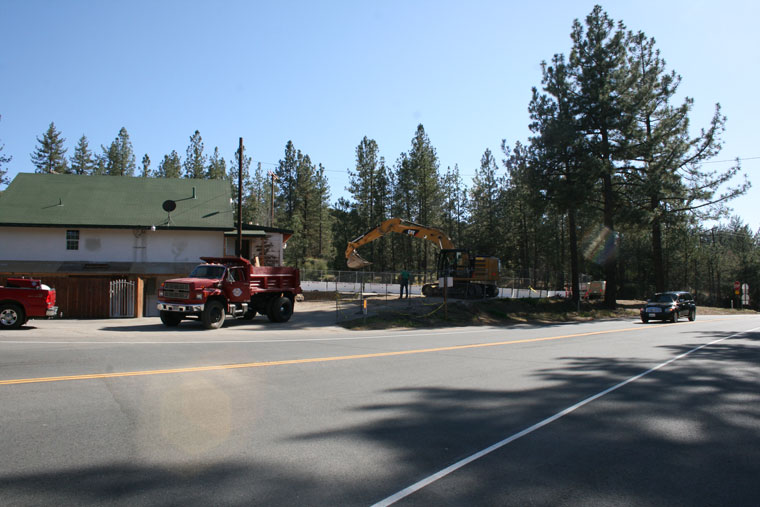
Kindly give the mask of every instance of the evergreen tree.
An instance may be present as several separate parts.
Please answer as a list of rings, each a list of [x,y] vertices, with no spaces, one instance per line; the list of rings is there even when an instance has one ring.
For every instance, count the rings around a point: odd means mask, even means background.
[[[674,220],[685,211],[714,212],[702,218],[717,218],[725,210],[721,204],[747,191],[748,183],[731,188],[716,197],[715,192],[739,172],[739,164],[723,172],[706,172],[701,169],[702,162],[718,154],[721,148],[721,134],[725,128],[725,119],[717,105],[709,127],[692,139],[689,134],[689,114],[693,105],[693,99],[687,97],[679,107],[670,105],[682,79],[674,72],[666,73],[665,63],[655,45],[655,41],[640,32],[628,36],[629,64],[636,89],[632,161],[625,176],[627,183],[625,196],[630,209],[636,212],[633,219],[651,224],[651,250],[656,290],[663,291],[666,287],[663,252],[663,224]]]
[[[354,216],[358,219],[358,223],[352,224],[357,235],[376,226],[387,218],[390,202],[390,195],[388,187],[388,178],[384,158],[379,156],[379,149],[375,140],[369,139],[365,136],[355,150],[356,158],[356,164],[355,171],[349,170],[349,186],[347,190],[351,193],[356,211]],[[387,252],[388,238],[382,238],[369,244],[363,255],[367,260],[376,264],[377,269],[384,270],[387,264]]]
[[[65,140],[52,121],[48,128],[41,138],[37,137],[38,146],[32,154],[31,159],[33,164],[36,168],[35,173],[64,174],[69,172],[68,165],[65,155],[67,150],[63,147]]]
[[[275,172],[277,183],[277,215],[282,217],[285,223],[290,223],[294,213],[296,202],[296,188],[297,174],[299,166],[299,160],[303,156],[293,145],[292,140],[286,143],[284,158],[279,162]]]
[[[395,209],[401,212],[397,216],[431,227],[440,227],[442,219],[441,206],[442,200],[441,179],[438,173],[438,159],[435,151],[421,123],[417,128],[410,151],[406,153],[402,153],[397,163],[396,178]],[[432,245],[427,242],[412,245],[408,238],[403,238],[407,240],[405,251],[409,254],[405,257],[409,262],[416,260],[417,270],[427,272],[429,266],[434,266],[434,259],[437,254]]]
[[[89,148],[88,140],[85,135],[82,135],[76,147],[73,155],[70,160],[71,171],[73,174],[86,175],[94,174],[96,169],[96,163],[92,153]]]
[[[298,266],[324,262],[316,260],[331,256],[330,249],[324,245],[330,234],[330,226],[328,216],[328,208],[329,190],[322,166],[317,167],[311,161],[310,157],[295,148],[292,142],[288,141],[285,148],[285,156],[276,169],[277,185],[275,198],[277,226],[293,230],[293,236],[289,242],[285,255],[286,263]]]
[[[200,134],[197,129],[190,138],[190,143],[186,151],[186,157],[184,161],[184,177],[189,178],[202,179],[206,170],[206,157],[203,152],[204,150],[204,145]]]
[[[227,169],[225,159],[219,155],[219,150],[216,146],[213,153],[209,159],[206,175],[206,179],[225,179],[227,176]]]
[[[142,157],[141,177],[147,178],[152,176],[152,172],[150,168],[151,161],[149,156],[147,155],[149,154],[144,154],[143,159]]]
[[[179,155],[174,149],[169,155],[165,155],[164,158],[160,164],[156,173],[156,177],[163,178],[180,178],[182,167]]]
[[[245,146],[243,146],[242,161],[242,191],[242,202],[241,206],[242,216],[242,222],[248,223],[253,221],[250,198],[249,199],[251,186],[250,166],[252,161],[251,157],[247,156]],[[234,211],[234,223],[237,224],[237,216],[238,186],[240,166],[240,147],[235,152],[231,162],[228,175],[232,191],[232,197],[235,202]]]
[[[262,164],[258,162],[252,174],[244,183],[244,190],[245,194],[243,208],[244,206],[244,220],[248,223],[263,225],[268,224],[269,206],[267,178],[262,168]]]
[[[0,143],[0,185],[6,185],[10,183],[10,179],[7,176],[7,170],[4,166],[12,160],[12,156],[3,155],[2,153],[4,149],[4,144]],[[2,118],[0,115],[0,119]]]
[[[446,233],[456,245],[464,244],[464,236],[468,218],[467,211],[469,207],[469,201],[467,196],[469,192],[468,188],[464,185],[457,163],[454,168],[448,167],[442,183],[442,189],[444,197],[443,211],[443,221]]]
[[[572,98],[567,66],[563,55],[555,55],[551,65],[542,64],[543,74],[542,82],[544,94],[540,94],[535,87],[529,109],[532,121],[530,128],[535,135],[531,140],[531,161],[528,179],[540,196],[546,199],[567,216],[568,243],[570,256],[571,287],[573,301],[578,302],[580,295],[580,265],[578,227],[578,211],[588,206],[589,196],[594,195],[593,188],[596,178],[589,176],[588,169],[593,166],[594,160],[587,157],[578,123],[570,111]]]
[[[108,148],[102,147],[103,152],[105,156],[105,174],[109,175],[128,176],[133,176],[136,169],[136,161],[129,135],[126,128],[122,127],[117,136]]]
[[[356,172],[349,170],[349,185],[348,189],[354,200],[358,215],[361,221],[361,226],[366,230],[378,224],[376,213],[373,208],[375,189],[379,159],[378,146],[375,140],[369,139],[365,136],[356,149]]]
[[[571,115],[577,120],[584,147],[593,157],[593,162],[587,165],[588,178],[600,181],[604,231],[601,238],[610,245],[602,259],[606,283],[605,305],[615,308],[618,288],[616,247],[618,238],[615,222],[618,205],[616,186],[619,162],[626,159],[628,146],[626,141],[632,122],[630,90],[633,84],[627,68],[624,24],[620,23],[615,27],[614,21],[597,5],[586,18],[584,27],[577,19],[574,23],[571,35],[573,46],[569,57],[568,70],[573,88],[571,92],[574,98],[569,104]]]
[[[489,255],[495,255],[501,241],[500,232],[500,225],[503,221],[499,211],[500,183],[497,174],[497,164],[490,149],[486,149],[481,159],[480,168],[476,171],[470,191],[470,213],[472,241],[470,244],[474,251]]]

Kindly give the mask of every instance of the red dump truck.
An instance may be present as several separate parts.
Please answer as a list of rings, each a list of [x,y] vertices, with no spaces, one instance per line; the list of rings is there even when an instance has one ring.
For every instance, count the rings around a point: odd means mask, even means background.
[[[41,283],[41,280],[26,278],[7,278],[5,286],[0,286],[0,329],[18,329],[31,318],[40,317],[51,317],[57,315],[58,309],[55,305],[56,301],[56,291]]]
[[[198,265],[188,277],[168,280],[163,283],[158,292],[158,308],[163,325],[176,328],[183,319],[190,318],[200,319],[206,329],[221,328],[227,316],[251,320],[258,314],[266,315],[271,322],[284,322],[290,319],[294,308],[295,296],[301,292],[299,270],[291,267],[265,267],[253,266],[247,259],[236,257],[202,257],[203,264]]]

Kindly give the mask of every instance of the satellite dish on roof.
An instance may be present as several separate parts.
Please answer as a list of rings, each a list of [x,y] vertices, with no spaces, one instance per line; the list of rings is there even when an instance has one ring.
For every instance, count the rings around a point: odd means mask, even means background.
[[[163,210],[167,212],[171,212],[175,210],[176,208],[176,202],[173,200],[167,200],[163,202],[162,206]]]

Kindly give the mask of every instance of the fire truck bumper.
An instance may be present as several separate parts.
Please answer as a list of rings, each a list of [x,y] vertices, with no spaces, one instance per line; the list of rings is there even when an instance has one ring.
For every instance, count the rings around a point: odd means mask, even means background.
[[[174,304],[158,303],[156,308],[160,311],[167,311],[185,313],[201,313],[204,309],[204,304]]]

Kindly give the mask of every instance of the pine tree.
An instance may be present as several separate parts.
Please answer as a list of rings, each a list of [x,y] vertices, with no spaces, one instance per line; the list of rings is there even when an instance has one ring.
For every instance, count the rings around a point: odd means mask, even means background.
[[[442,189],[444,197],[443,211],[443,221],[446,233],[452,240],[456,244],[464,244],[464,235],[467,222],[467,211],[469,207],[469,201],[467,197],[469,192],[462,179],[458,165],[456,163],[454,168],[448,167],[443,179],[442,185]]]
[[[184,163],[184,178],[191,178],[200,179],[204,177],[204,173],[206,169],[206,157],[203,152],[204,150],[204,145],[200,134],[197,129],[190,138],[190,143],[186,151],[186,157]]]
[[[570,260],[572,300],[578,302],[580,295],[580,262],[578,230],[578,211],[589,206],[590,196],[594,195],[593,186],[597,178],[589,173],[588,168],[594,166],[594,160],[589,158],[584,147],[580,127],[570,112],[572,97],[567,65],[563,55],[555,55],[551,65],[542,63],[543,75],[542,83],[544,94],[533,88],[533,95],[529,108],[532,122],[530,128],[535,135],[531,140],[531,162],[526,180],[541,197],[551,202],[556,209],[566,214]]]
[[[619,162],[626,160],[628,147],[626,141],[632,122],[630,89],[633,85],[627,68],[624,25],[619,22],[616,28],[614,22],[597,4],[586,18],[584,27],[577,19],[574,23],[571,35],[573,46],[569,57],[568,72],[571,78],[573,99],[569,104],[571,115],[577,119],[585,148],[594,158],[594,163],[588,166],[588,178],[600,181],[604,231],[602,235],[608,246],[601,260],[606,281],[605,306],[615,307],[618,289],[616,248],[618,239],[615,223],[618,206],[616,182]]]
[[[70,160],[71,171],[73,174],[86,175],[94,174],[96,169],[96,164],[92,152],[90,151],[88,141],[85,135],[82,135],[76,147],[73,155]]]
[[[4,144],[0,143],[0,185],[6,185],[10,183],[10,179],[6,176],[7,174],[7,170],[4,166],[12,160],[12,156],[3,155],[2,153],[4,149]],[[0,120],[2,117],[0,115]]]
[[[632,155],[633,159],[626,174],[626,197],[631,210],[637,212],[632,219],[651,224],[651,251],[656,291],[663,291],[666,287],[663,247],[663,225],[669,222],[678,222],[677,217],[686,211],[713,211],[702,218],[716,218],[725,211],[723,203],[747,191],[748,183],[731,188],[716,197],[716,191],[734,177],[740,169],[739,164],[723,172],[706,172],[701,169],[702,163],[720,152],[722,135],[726,120],[717,104],[709,127],[692,139],[689,134],[689,114],[693,105],[693,99],[687,97],[679,107],[671,105],[682,78],[674,72],[666,72],[665,63],[655,45],[655,41],[640,32],[628,36],[629,63],[635,88],[635,127],[632,135],[635,148]]]
[[[213,153],[209,159],[206,174],[206,179],[225,179],[227,176],[227,169],[225,159],[219,155],[219,150],[216,146]]]
[[[142,157],[141,177],[147,178],[152,176],[152,172],[150,168],[151,161],[149,156],[147,155],[149,154],[144,154],[143,159]]]
[[[105,174],[109,175],[126,176],[133,176],[136,169],[136,161],[129,135],[125,127],[122,127],[117,136],[108,148],[102,147],[103,152],[106,161]]]
[[[299,159],[303,156],[295,148],[291,140],[286,143],[284,159],[280,160],[275,172],[277,183],[277,190],[276,205],[277,211],[276,215],[282,217],[283,223],[290,223],[294,213],[295,206],[297,173],[299,164]]]
[[[437,227],[442,225],[441,205],[442,201],[441,179],[438,173],[439,162],[436,153],[422,125],[419,124],[411,143],[412,147],[408,153],[402,153],[397,163],[396,176],[395,207],[401,214],[397,216],[419,223],[426,226]],[[437,254],[427,242],[413,245],[407,241],[406,253],[408,261],[416,260],[418,270],[427,272],[428,266],[433,266],[433,259]]]
[[[356,149],[356,164],[355,171],[349,170],[349,185],[348,190],[353,197],[362,228],[366,230],[378,224],[376,213],[373,207],[376,181],[379,161],[378,146],[375,140],[369,139],[365,136]]]
[[[357,235],[376,226],[386,218],[389,201],[389,195],[387,185],[387,177],[384,159],[379,156],[379,150],[376,141],[365,136],[356,148],[356,162],[355,171],[349,170],[349,186],[347,190],[351,193],[356,212],[354,216],[358,219],[358,223],[354,224]],[[382,270],[386,263],[386,238],[382,238],[367,245],[367,251],[362,254],[370,262],[379,263],[378,267]],[[379,251],[379,255],[374,254]]]
[[[244,182],[244,191],[243,212],[244,222],[254,224],[264,225],[268,223],[268,201],[268,188],[265,174],[262,168],[262,164],[259,162],[253,172]]]
[[[179,178],[181,174],[182,165],[178,154],[174,149],[169,155],[165,155],[164,158],[160,164],[156,173],[156,177],[165,178]]]
[[[473,241],[471,245],[473,250],[489,255],[495,255],[500,241],[500,225],[502,221],[499,210],[500,187],[496,161],[490,149],[486,149],[481,159],[480,168],[476,171],[470,191],[470,216]]]
[[[241,205],[242,217],[242,222],[247,223],[252,221],[249,196],[251,185],[250,166],[252,161],[251,157],[247,156],[245,146],[243,146],[242,161],[242,201]],[[237,207],[238,195],[238,186],[240,166],[240,147],[235,152],[230,165],[228,176],[232,191],[232,197],[235,203],[233,216],[235,225],[238,221]]]
[[[51,122],[47,131],[43,134],[42,138],[37,138],[38,145],[31,157],[32,162],[36,168],[35,173],[64,174],[69,172],[68,165],[65,155],[67,150],[63,147],[65,140],[55,126],[53,122]]]

